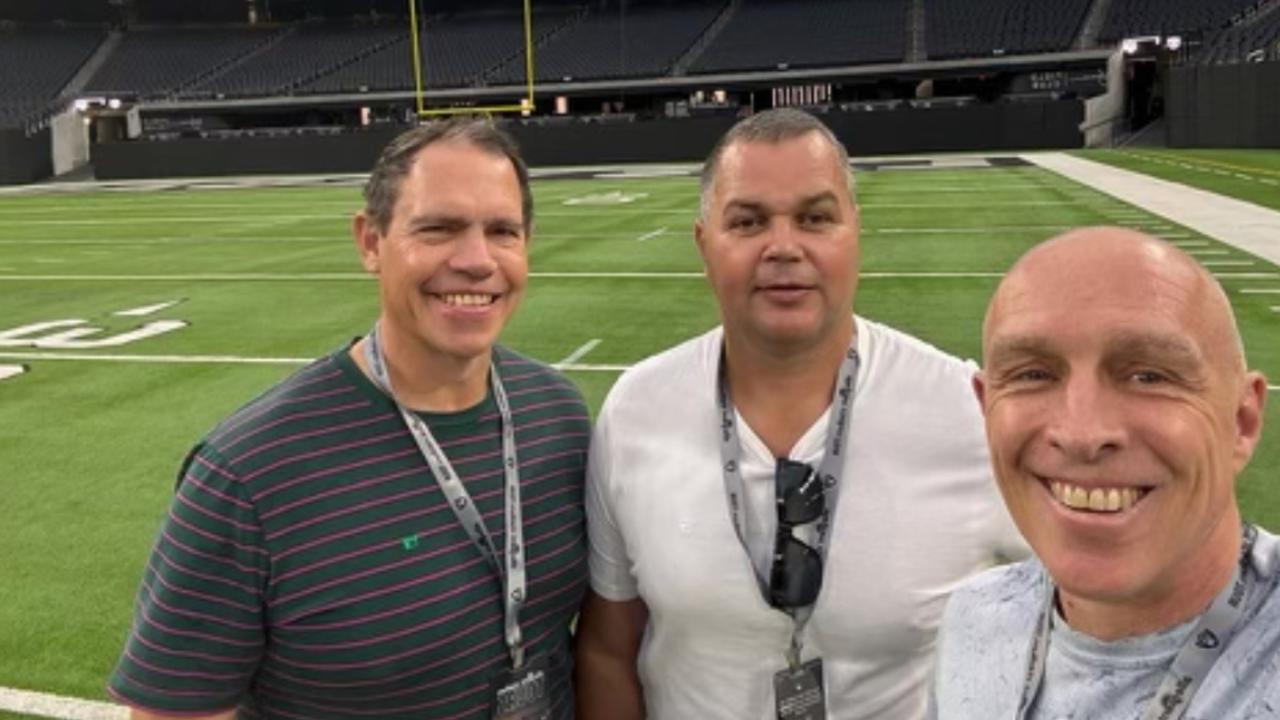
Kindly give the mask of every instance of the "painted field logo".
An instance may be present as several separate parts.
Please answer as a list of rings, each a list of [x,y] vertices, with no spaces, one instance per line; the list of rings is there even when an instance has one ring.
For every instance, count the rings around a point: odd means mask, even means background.
[[[118,347],[183,328],[188,326],[188,322],[177,320],[162,320],[150,322],[128,331],[108,334],[108,330],[90,325],[89,321],[79,318],[38,322],[0,331],[0,348],[27,348],[69,350],[79,350]],[[120,317],[137,317],[153,313],[177,304],[180,300],[118,311],[111,314]]]
[[[27,372],[28,367],[24,365],[0,365],[0,381],[16,377]]]
[[[648,193],[625,193],[621,191],[613,191],[609,192],[568,198],[562,202],[566,205],[611,205],[631,203],[648,197]]]

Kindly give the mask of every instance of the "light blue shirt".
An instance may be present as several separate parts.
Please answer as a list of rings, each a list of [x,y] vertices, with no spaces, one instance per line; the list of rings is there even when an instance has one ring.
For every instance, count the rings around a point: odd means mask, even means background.
[[[1030,653],[1044,599],[1045,570],[1036,560],[990,570],[972,579],[951,597],[944,618],[929,717],[941,720],[1014,720],[1022,694]],[[1054,619],[1042,686],[1029,715],[1030,720],[1139,720],[1198,618],[1157,633],[1107,643],[1071,629],[1059,616]],[[1184,720],[1280,720],[1280,539],[1260,529],[1249,568],[1256,581],[1246,601],[1241,623],[1195,696]]]

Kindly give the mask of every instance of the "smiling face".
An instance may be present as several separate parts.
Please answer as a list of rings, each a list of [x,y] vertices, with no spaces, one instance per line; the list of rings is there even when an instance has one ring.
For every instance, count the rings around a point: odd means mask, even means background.
[[[984,324],[984,370],[974,382],[984,409],[993,463],[1002,494],[1018,526],[1064,593],[1107,604],[1157,602],[1182,592],[1199,577],[1217,577],[1234,563],[1239,543],[1239,518],[1233,491],[1233,480],[1249,459],[1261,430],[1260,409],[1266,392],[1265,379],[1245,371],[1228,303],[1221,291],[1194,262],[1170,246],[1124,230],[1096,228],[1075,232],[1042,245],[1020,260],[999,287]]]
[[[465,362],[486,357],[523,293],[527,278],[527,249],[520,187],[512,162],[501,154],[486,151],[462,139],[431,143],[419,151],[401,185],[385,232],[363,213],[356,217],[355,237],[365,268],[378,277],[382,312],[380,324],[389,356],[398,353],[417,364],[434,361]]]
[[[739,141],[727,147],[720,158],[704,216],[695,227],[695,236],[710,284],[717,297],[728,338],[775,351],[810,347],[844,337],[847,341],[859,263],[857,211],[850,195],[846,171],[831,144],[816,131],[780,141]]]

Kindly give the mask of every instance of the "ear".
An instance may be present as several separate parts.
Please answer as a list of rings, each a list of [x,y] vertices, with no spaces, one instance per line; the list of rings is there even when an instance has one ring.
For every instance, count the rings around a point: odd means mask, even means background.
[[[375,222],[364,211],[360,211],[354,217],[352,223],[352,233],[357,252],[366,271],[373,275],[379,275],[380,259],[379,255],[381,234],[377,230]]]
[[[694,240],[699,253],[703,260],[705,265],[706,252],[705,248],[706,236],[706,227],[703,219],[700,217],[695,219],[693,230]]]
[[[1260,438],[1263,424],[1263,412],[1268,390],[1266,378],[1260,372],[1249,372],[1245,375],[1235,413],[1235,441],[1233,450],[1236,474],[1240,473],[1248,463]]]
[[[985,373],[980,370],[975,372],[971,380],[972,389],[980,406],[985,414],[985,396],[986,388]]]

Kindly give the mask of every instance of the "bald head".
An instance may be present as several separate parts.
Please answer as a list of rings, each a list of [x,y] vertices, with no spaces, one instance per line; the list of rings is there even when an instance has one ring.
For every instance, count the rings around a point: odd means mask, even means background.
[[[995,320],[1030,303],[1091,306],[1121,303],[1136,313],[1185,324],[1199,340],[1200,350],[1224,369],[1237,375],[1246,369],[1243,346],[1229,300],[1220,285],[1201,264],[1180,249],[1158,238],[1126,228],[1101,226],[1074,229],[1039,244],[1022,256],[1001,281],[988,307],[983,328],[984,355],[990,352]]]
[[[1036,246],[1017,262],[997,288],[983,327],[984,360],[973,385],[982,405],[995,476],[1013,518],[1054,580],[1063,614],[1073,628],[1106,640],[1168,628],[1202,611],[1229,576],[1240,552],[1240,519],[1234,496],[1234,479],[1246,466],[1260,437],[1267,384],[1260,374],[1245,371],[1239,336],[1227,298],[1213,278],[1187,254],[1156,238],[1121,228],[1095,227],[1075,230]]]

